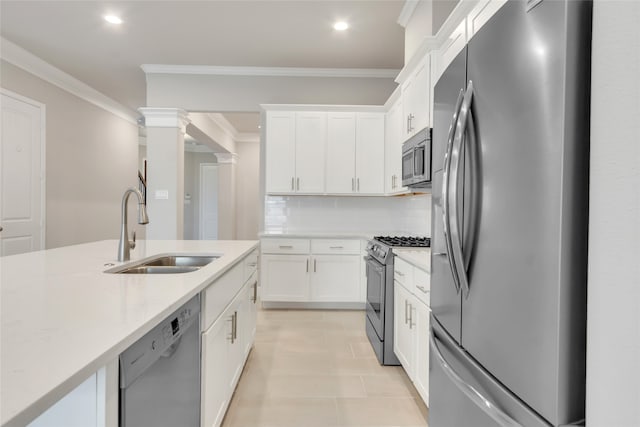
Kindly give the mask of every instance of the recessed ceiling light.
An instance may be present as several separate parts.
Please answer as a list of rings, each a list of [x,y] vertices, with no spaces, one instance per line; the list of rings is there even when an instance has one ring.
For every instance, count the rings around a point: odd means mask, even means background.
[[[123,20],[119,17],[114,15],[105,15],[104,17],[105,21],[106,21],[112,24],[122,24]]]
[[[347,22],[343,21],[339,21],[334,24],[334,29],[338,31],[343,31],[349,28],[349,24]]]

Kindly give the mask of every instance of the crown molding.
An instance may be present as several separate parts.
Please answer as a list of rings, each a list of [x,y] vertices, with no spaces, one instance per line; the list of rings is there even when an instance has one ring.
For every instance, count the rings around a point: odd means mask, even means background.
[[[141,67],[145,74],[176,74],[242,76],[283,77],[326,77],[349,78],[394,78],[397,74],[399,70],[395,69],[365,69],[331,68],[305,68],[283,67],[244,67],[222,66],[184,65],[154,64],[143,64]]]
[[[184,129],[191,121],[188,116],[188,114],[185,110],[174,108],[141,107],[137,110],[145,117],[145,127],[167,127]]]
[[[448,17],[441,26],[435,36],[436,41],[438,48],[444,46],[450,36],[480,2],[477,0],[459,0],[458,4],[454,8]]]
[[[405,29],[418,4],[420,0],[405,0],[404,5],[402,9],[398,18],[397,23]]]
[[[137,114],[133,111],[81,81],[57,68],[12,42],[0,36],[0,42],[2,46],[0,58],[51,84],[56,86],[84,100],[133,124],[137,124]]]

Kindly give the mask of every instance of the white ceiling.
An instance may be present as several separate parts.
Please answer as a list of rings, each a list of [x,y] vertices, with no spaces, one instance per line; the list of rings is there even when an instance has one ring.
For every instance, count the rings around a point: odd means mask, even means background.
[[[404,61],[404,30],[397,22],[404,0],[364,0],[348,1],[326,0],[240,0],[176,1],[139,0],[131,1],[22,1],[1,0],[0,5],[0,35],[131,109],[145,106],[145,76],[139,65],[149,64],[280,67],[393,69],[401,69]],[[240,132],[249,132],[257,120],[255,114],[246,126],[247,117],[232,116],[230,120]],[[118,13],[125,22],[119,27],[108,24],[101,18],[108,13]],[[352,28],[342,33],[333,30],[332,23],[338,19],[348,20]]]

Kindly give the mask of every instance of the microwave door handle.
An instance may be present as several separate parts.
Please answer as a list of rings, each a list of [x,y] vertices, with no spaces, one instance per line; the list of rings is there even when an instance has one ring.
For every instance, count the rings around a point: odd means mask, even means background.
[[[460,286],[457,274],[457,270],[453,256],[450,228],[450,220],[451,216],[449,202],[450,176],[451,159],[454,139],[456,132],[458,120],[458,116],[461,108],[464,95],[464,89],[461,89],[457,100],[452,119],[447,140],[447,147],[444,160],[443,182],[442,186],[443,222],[443,231],[446,248],[448,256],[448,260],[457,294],[460,292]]]

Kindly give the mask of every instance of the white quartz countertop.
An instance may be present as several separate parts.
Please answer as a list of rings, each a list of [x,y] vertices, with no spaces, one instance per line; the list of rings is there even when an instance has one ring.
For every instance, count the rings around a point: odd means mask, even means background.
[[[431,252],[430,248],[393,248],[393,252],[396,256],[421,269],[429,273],[431,269]]]
[[[116,261],[118,241],[112,240],[72,246],[0,258],[1,319],[0,418],[2,427],[25,425],[103,366],[117,357],[120,353],[258,246],[258,241],[139,241],[131,254],[131,262],[162,253],[213,254],[222,256],[196,272],[167,275],[104,274],[108,263],[122,265]]]

